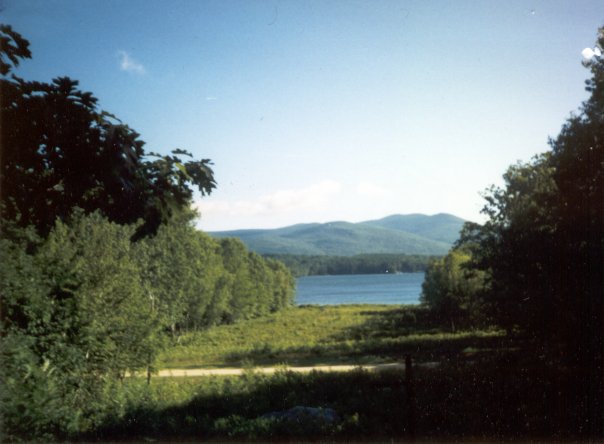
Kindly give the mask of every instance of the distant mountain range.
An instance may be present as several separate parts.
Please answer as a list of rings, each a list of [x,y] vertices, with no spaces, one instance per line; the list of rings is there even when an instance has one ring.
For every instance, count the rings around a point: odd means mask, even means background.
[[[430,255],[446,254],[458,236],[464,222],[460,217],[442,213],[430,216],[421,214],[393,215],[377,220],[356,223],[342,222],[300,224],[276,229],[249,229],[208,233],[216,238],[233,237],[240,238],[251,250],[261,254],[331,255],[340,256],[348,256],[372,253],[396,253]]]

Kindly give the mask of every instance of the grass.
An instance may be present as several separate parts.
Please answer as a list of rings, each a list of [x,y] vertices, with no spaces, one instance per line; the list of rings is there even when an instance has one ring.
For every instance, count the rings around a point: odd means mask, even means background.
[[[400,361],[404,354],[412,353],[416,359],[427,360],[442,359],[443,354],[459,353],[465,349],[491,346],[501,340],[502,334],[496,331],[473,331],[454,334],[442,330],[426,309],[414,306],[363,305],[346,305],[342,306],[309,306],[295,307],[257,319],[215,327],[203,332],[189,333],[182,337],[177,345],[165,351],[160,358],[159,368],[193,368],[246,367],[258,365],[306,365],[371,364]],[[442,350],[445,342],[448,349]]]
[[[283,370],[273,375],[254,373],[252,369],[238,377],[178,378],[156,378],[149,387],[141,377],[126,381],[131,399],[123,415],[107,421],[87,439],[175,442],[194,440],[265,440],[375,441],[404,440],[414,436],[421,440],[495,442],[519,440],[541,440],[547,442],[579,438],[584,418],[581,413],[580,381],[560,372],[546,362],[527,358],[517,351],[496,351],[466,359],[452,359],[435,368],[416,368],[411,392],[403,371],[376,373],[360,370],[344,373],[320,373],[300,374]],[[304,417],[292,422],[265,419],[267,413],[285,411],[295,406],[305,406],[335,410],[340,418],[335,424]]]
[[[399,435],[405,432],[405,422],[400,420],[404,413],[404,398],[403,377],[400,372],[374,373],[359,370],[343,374],[318,373],[300,374],[284,371],[268,376],[250,371],[239,377],[180,378],[162,378],[147,386],[141,378],[134,378],[126,382],[131,400],[124,415],[108,420],[90,436],[84,438],[92,440],[149,440],[229,439],[254,439],[339,437],[369,435]],[[340,419],[336,425],[310,419],[289,423],[263,419],[264,414],[286,410],[297,405],[335,409]]]
[[[584,384],[583,370],[561,367],[558,357],[533,348],[526,342],[512,341],[499,331],[470,331],[453,334],[441,328],[428,311],[416,306],[300,306],[259,319],[218,327],[183,337],[180,344],[166,351],[162,358],[163,367],[245,366],[247,371],[239,377],[154,378],[149,386],[143,378],[134,377],[124,381],[122,398],[116,400],[116,413],[85,439],[128,440],[168,442],[210,440],[248,440],[379,441],[417,439],[431,441],[490,441],[531,440],[556,441],[601,437],[602,432],[597,423],[589,424],[585,420],[598,412],[597,399]],[[284,368],[272,376],[253,372],[253,365],[298,364],[324,364],[401,361],[406,354],[411,354],[415,362],[436,361],[440,364],[433,367],[416,366],[410,384],[404,371],[397,370],[375,373],[359,369],[346,373],[294,373]],[[336,410],[339,420],[330,424],[317,418],[299,418],[293,422],[266,418],[267,413],[285,411],[295,406]]]

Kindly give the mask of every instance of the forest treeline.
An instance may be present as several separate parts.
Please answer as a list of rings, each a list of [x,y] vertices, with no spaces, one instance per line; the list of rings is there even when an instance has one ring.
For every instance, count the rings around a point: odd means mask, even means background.
[[[216,186],[209,160],[183,160],[192,156],[181,149],[164,156],[145,152],[138,134],[112,115],[99,109],[94,95],[78,90],[76,81],[60,77],[49,83],[23,80],[11,73],[23,58],[30,58],[29,43],[9,26],[0,26],[0,107],[2,149],[0,210],[2,219],[0,230],[0,283],[1,325],[0,370],[1,440],[51,440],[77,435],[120,413],[123,391],[120,382],[128,372],[146,370],[151,374],[157,354],[184,332],[272,313],[293,303],[295,282],[285,265],[250,252],[238,239],[214,239],[194,228],[195,214],[190,210],[194,187],[206,195]]]
[[[283,255],[265,255],[265,256],[279,261],[285,264],[295,276],[362,274],[371,274],[423,272],[437,257],[433,256],[398,254],[366,254],[351,256],[290,255],[285,254]]]
[[[505,186],[489,188],[485,194],[486,203],[483,212],[489,219],[482,225],[467,223],[462,230],[459,240],[447,256],[434,262],[427,271],[421,300],[453,328],[475,328],[482,325],[497,325],[505,329],[511,338],[522,339],[534,348],[531,353],[548,360],[558,373],[561,382],[572,373],[582,382],[579,393],[557,393],[552,398],[563,404],[572,398],[580,400],[569,407],[583,423],[571,425],[574,435],[602,437],[604,422],[604,288],[604,57],[597,55],[583,64],[592,72],[585,85],[590,97],[567,119],[558,135],[550,140],[551,150],[536,156],[530,161],[511,165],[503,177]],[[604,48],[604,28],[600,28],[596,48]]]

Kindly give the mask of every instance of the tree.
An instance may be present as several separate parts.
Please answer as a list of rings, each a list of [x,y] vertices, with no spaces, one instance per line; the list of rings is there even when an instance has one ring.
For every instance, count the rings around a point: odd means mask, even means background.
[[[505,187],[500,189],[492,188],[485,197],[487,201],[484,211],[490,218],[481,230],[474,230],[475,245],[474,256],[477,268],[489,271],[492,280],[491,303],[496,320],[508,327],[515,327],[534,337],[545,341],[564,342],[575,352],[589,348],[591,355],[602,353],[602,342],[604,254],[604,96],[604,61],[596,59],[591,65],[592,76],[587,88],[593,95],[582,105],[579,115],[572,116],[565,124],[557,138],[550,141],[552,151],[536,157],[529,163],[512,166],[504,176]],[[604,44],[604,32],[600,30],[600,45]]]
[[[558,136],[550,141],[551,151],[535,158],[531,162],[510,167],[504,177],[504,188],[491,188],[486,195],[485,213],[490,219],[481,227],[465,227],[462,241],[470,241],[472,255],[471,268],[485,272],[489,278],[490,291],[485,295],[492,316],[499,324],[528,338],[543,353],[562,360],[561,365],[574,368],[582,383],[578,395],[577,415],[584,421],[578,434],[601,437],[603,428],[604,386],[602,371],[604,363],[604,59],[596,57],[588,64],[592,75],[586,88],[591,94],[578,113],[567,120]],[[604,27],[599,31],[598,46],[604,46]]]
[[[550,153],[537,156],[529,163],[519,163],[510,167],[504,175],[505,188],[491,187],[485,195],[487,203],[483,211],[490,219],[481,227],[474,224],[465,226],[457,245],[463,245],[472,257],[468,267],[486,274],[489,284],[488,301],[489,315],[497,322],[511,332],[520,329],[536,337],[545,337],[556,333],[552,324],[554,314],[564,312],[563,303],[552,289],[560,275],[558,266],[554,267],[556,255],[556,224],[551,206],[557,189],[554,179]]]
[[[113,407],[114,383],[130,371],[136,371],[151,366],[157,352],[158,326],[141,283],[139,269],[133,258],[131,238],[135,227],[113,224],[96,213],[86,216],[79,214],[68,224],[58,221],[47,237],[32,254],[27,254],[23,245],[5,238],[0,240],[1,254],[10,261],[3,262],[0,295],[3,317],[1,334],[2,344],[2,368],[10,372],[3,375],[2,409],[4,425],[11,434],[32,438],[50,434],[56,437],[85,431],[98,424]]]
[[[112,221],[124,224],[133,223],[142,218],[145,222],[138,231],[137,237],[155,232],[160,224],[167,221],[179,209],[188,208],[192,199],[194,186],[203,194],[210,193],[215,186],[209,159],[183,161],[182,157],[191,157],[190,153],[182,150],[173,150],[171,155],[148,154],[143,150],[144,143],[136,132],[109,113],[99,110],[96,98],[90,93],[79,90],[77,81],[64,77],[56,78],[50,83],[27,81],[14,76],[0,78],[0,134],[2,153],[0,167],[0,214],[2,218],[16,221],[20,226],[35,225],[43,236],[50,231],[56,218],[66,220],[73,208],[78,207],[89,213],[99,210]],[[0,30],[0,69],[6,74],[19,63],[19,58],[29,57],[28,42],[4,25]]]
[[[604,350],[603,332],[604,328],[604,57],[594,57],[588,65],[592,76],[587,82],[586,90],[591,93],[589,99],[582,105],[580,114],[572,117],[566,122],[557,138],[551,141],[552,151],[553,178],[557,186],[557,192],[553,207],[555,211],[559,241],[558,249],[560,257],[564,258],[564,278],[560,283],[559,291],[563,298],[572,300],[571,307],[572,323],[569,327],[569,337],[576,338],[580,343],[580,351],[589,356],[598,354],[600,367]],[[604,28],[600,28],[597,45],[604,48]]]
[[[56,432],[62,418],[67,417],[60,404],[58,389],[49,365],[35,353],[38,332],[43,329],[51,317],[52,308],[51,301],[46,298],[49,288],[33,255],[27,253],[28,246],[42,242],[31,230],[16,229],[9,223],[3,227],[5,232],[10,231],[12,235],[12,241],[4,237],[0,237],[0,256],[3,265],[0,269],[0,412],[0,434],[2,441],[33,437],[50,439]]]
[[[194,229],[190,205],[195,185],[202,194],[210,193],[215,184],[208,160],[182,162],[181,157],[190,154],[178,149],[170,155],[145,154],[140,136],[114,117],[98,109],[94,96],[76,89],[77,82],[67,78],[54,79],[51,84],[25,81],[14,76],[0,79],[1,158],[0,167],[0,255],[3,264],[0,268],[0,378],[1,438],[55,440],[91,430],[110,415],[120,415],[121,381],[127,373],[147,368],[150,372],[166,329],[195,328],[259,315],[283,306],[293,292],[293,278],[280,266],[269,266],[261,258],[248,252],[240,241],[217,241]],[[0,29],[0,72],[7,75],[22,57],[29,57],[28,43],[10,28],[3,25]]]
[[[239,239],[231,238],[220,239],[220,254],[222,258],[224,273],[218,281],[212,304],[209,309],[210,317],[214,320],[219,318],[228,323],[243,319],[253,318],[290,305],[293,301],[295,281],[290,273],[283,264],[277,265],[266,260],[255,253],[248,251],[245,246]]]
[[[271,312],[275,312],[283,308],[285,308],[293,304],[295,295],[295,280],[292,274],[284,264],[276,260],[268,259],[267,264],[272,273],[272,280],[269,287],[272,291],[273,297],[269,307]]]
[[[189,328],[196,329],[202,327],[204,315],[211,302],[211,296],[221,272],[222,264],[217,251],[219,247],[217,241],[196,230],[191,222],[193,214],[180,214],[168,223],[160,227],[156,236],[139,241],[134,247],[141,270],[143,285],[156,313],[162,324],[174,336],[181,330]]]
[[[10,25],[0,25],[0,75],[7,75],[15,67],[19,65],[20,59],[31,58],[31,53],[29,49],[29,42],[23,38],[20,34],[14,31]]]
[[[252,289],[249,276],[249,271],[247,261],[247,256],[248,252],[245,246],[239,239],[231,238],[220,239],[220,251],[226,276],[222,280],[222,284],[226,286],[222,292],[222,296],[228,300],[228,308],[222,314],[223,319],[228,323],[249,317],[245,315],[250,304]]]
[[[477,325],[484,320],[482,296],[485,285],[485,278],[483,272],[467,270],[465,265],[469,263],[471,258],[470,254],[460,249],[452,249],[445,257],[434,261],[427,269],[422,287],[422,293],[420,297],[420,301],[436,312],[442,320],[450,325],[453,333],[459,327],[467,327],[471,325]]]

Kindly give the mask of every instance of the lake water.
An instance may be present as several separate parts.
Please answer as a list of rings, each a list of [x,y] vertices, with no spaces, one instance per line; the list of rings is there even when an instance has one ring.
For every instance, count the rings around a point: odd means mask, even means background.
[[[424,279],[424,273],[403,273],[399,274],[344,275],[324,276],[313,276],[301,277],[297,279],[297,288],[296,305],[312,304],[327,305],[350,304],[418,304],[421,291],[421,286]]]

